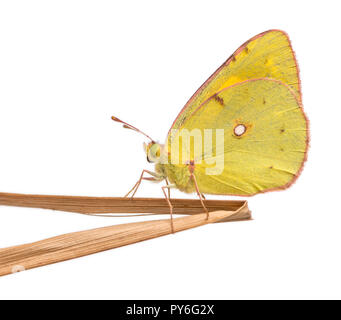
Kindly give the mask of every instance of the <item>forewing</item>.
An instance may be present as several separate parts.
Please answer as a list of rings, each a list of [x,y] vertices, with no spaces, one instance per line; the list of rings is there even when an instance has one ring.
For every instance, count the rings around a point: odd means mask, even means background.
[[[289,38],[285,32],[278,30],[269,30],[254,37],[242,45],[197,91],[186,104],[172,125],[171,129],[179,129],[186,120],[196,108],[217,92],[229,86],[249,79],[262,78],[270,78],[279,80],[290,87],[299,101],[301,101],[300,84],[298,68],[294,52],[293,52]],[[173,138],[170,130],[168,137],[170,140]]]

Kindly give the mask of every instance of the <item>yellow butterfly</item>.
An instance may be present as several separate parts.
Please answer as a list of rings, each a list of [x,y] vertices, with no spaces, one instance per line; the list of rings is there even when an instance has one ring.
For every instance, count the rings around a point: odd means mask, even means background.
[[[175,120],[168,134],[167,140],[164,145],[158,143],[136,128],[114,117],[111,118],[127,127],[143,134],[152,141],[144,146],[148,161],[155,163],[155,173],[144,169],[140,178],[126,196],[130,195],[134,196],[142,180],[163,181],[167,183],[162,189],[172,212],[172,206],[169,200],[169,188],[174,187],[187,193],[196,192],[206,212],[203,194],[235,195],[248,196],[263,192],[287,188],[296,180],[302,169],[306,158],[309,139],[308,121],[302,109],[301,88],[298,68],[294,52],[287,34],[279,30],[270,30],[257,35],[246,42],[236,51],[227,60],[196,92],[190,99]],[[164,190],[168,189],[168,196]]]

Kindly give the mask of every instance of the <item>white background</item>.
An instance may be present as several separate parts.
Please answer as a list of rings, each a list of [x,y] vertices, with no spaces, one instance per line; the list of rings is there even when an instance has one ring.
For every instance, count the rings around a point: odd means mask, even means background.
[[[216,68],[239,46],[254,35],[272,28],[282,29],[289,33],[300,66],[305,110],[311,122],[311,145],[308,161],[301,176],[293,187],[283,192],[270,193],[250,198],[249,205],[253,212],[254,221],[211,225],[66,262],[56,264],[0,278],[0,298],[170,298],[211,298],[226,299],[249,298],[341,298],[341,213],[338,203],[340,196],[340,64],[341,48],[339,38],[341,26],[337,1],[281,1],[61,1],[0,1],[0,192],[102,196],[121,196],[134,184],[143,168],[153,168],[146,162],[142,147],[144,138],[111,121],[109,116],[114,115],[129,121],[163,143],[170,126],[185,102]],[[5,247],[34,241],[69,232],[132,221],[126,218],[102,218],[38,209],[0,207],[0,246]],[[137,195],[162,197],[160,185],[145,182]],[[188,196],[176,191],[176,197]]]

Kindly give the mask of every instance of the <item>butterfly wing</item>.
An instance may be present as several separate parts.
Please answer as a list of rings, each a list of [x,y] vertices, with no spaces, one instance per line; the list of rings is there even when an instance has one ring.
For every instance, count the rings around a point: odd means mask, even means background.
[[[187,153],[180,150],[182,162],[195,160],[194,172],[201,192],[211,194],[251,195],[261,192],[287,187],[296,179],[305,161],[308,142],[308,123],[298,98],[294,91],[287,85],[278,80],[266,79],[253,79],[236,84],[222,90],[210,98],[190,114],[180,129],[195,130],[200,131],[205,148],[196,153],[191,152]],[[206,129],[213,129],[211,142],[204,138]],[[219,142],[216,135],[216,129],[223,129],[223,142]],[[206,152],[206,144],[212,142],[211,154]],[[177,139],[182,130],[176,130],[174,135]],[[199,161],[201,156],[203,161]]]
[[[288,36],[285,32],[278,30],[269,30],[254,37],[245,43],[237,50],[230,57],[197,91],[189,100],[173,123],[171,129],[176,129],[182,126],[189,115],[201,104],[213,95],[214,93],[234,84],[250,79],[261,78],[265,77],[279,80],[290,87],[297,97],[300,102],[301,100],[300,84],[298,68],[295,56]],[[169,141],[173,138],[170,130],[168,137]]]

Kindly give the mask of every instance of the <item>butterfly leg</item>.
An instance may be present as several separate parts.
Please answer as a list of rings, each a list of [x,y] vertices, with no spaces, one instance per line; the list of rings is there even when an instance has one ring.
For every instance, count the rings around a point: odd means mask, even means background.
[[[202,205],[207,215],[207,220],[209,217],[209,212],[206,207],[204,203],[204,200],[205,198],[202,193],[200,193],[197,183],[195,175],[192,172],[191,176],[194,182],[195,187],[197,194],[198,195]]]
[[[174,233],[173,216],[173,207],[170,201],[170,188],[172,188],[175,186],[170,184],[166,180],[167,185],[162,187],[161,188],[165,197],[166,200],[169,206],[170,212],[171,231],[173,233]],[[165,190],[165,189],[168,189],[168,197]]]
[[[157,173],[147,170],[144,169],[141,174],[141,175],[139,179],[135,184],[131,190],[124,196],[127,197],[128,197],[130,193],[134,192],[133,193],[131,197],[132,198],[133,198],[138,189],[140,185],[142,180],[157,181],[161,181],[160,177]],[[144,177],[144,174],[147,173],[151,175],[153,177]]]
[[[170,200],[170,189],[172,188],[168,187],[168,197]],[[169,182],[167,178],[165,178],[165,179],[167,186],[169,186]]]

